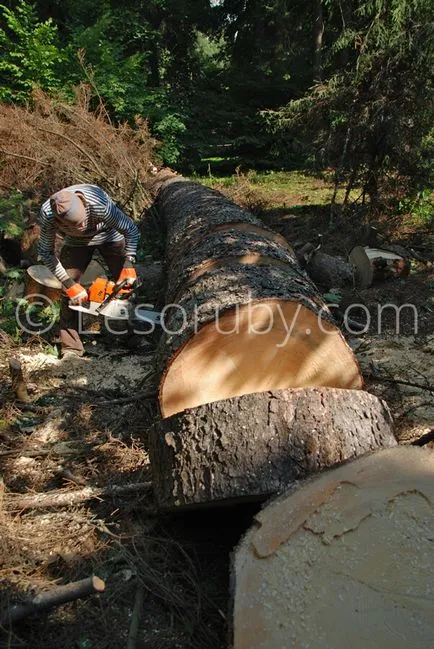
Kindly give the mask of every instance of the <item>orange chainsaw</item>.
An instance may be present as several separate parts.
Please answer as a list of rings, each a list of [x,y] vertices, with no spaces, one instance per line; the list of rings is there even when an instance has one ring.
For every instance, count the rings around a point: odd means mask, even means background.
[[[144,322],[149,322],[155,324],[160,324],[160,313],[145,309],[140,305],[134,305],[129,301],[134,292],[134,284],[127,287],[128,279],[123,280],[119,284],[104,278],[98,277],[92,283],[88,289],[89,300],[76,305],[69,305],[70,309],[86,313],[95,316],[102,316],[110,319],[123,320],[138,320]]]
[[[160,313],[143,308],[150,305],[139,305],[133,304],[131,299],[134,294],[135,285],[126,287],[128,280],[117,283],[102,277],[97,277],[88,288],[88,301],[77,304],[69,304],[69,308],[89,315],[106,317],[110,319],[135,320],[160,325]],[[62,284],[55,277],[48,268],[42,265],[34,265],[27,268],[27,273],[39,284],[53,288],[62,288]]]
[[[95,316],[102,316],[114,319],[130,319],[129,299],[133,293],[131,288],[125,288],[129,280],[124,280],[118,284],[105,278],[97,277],[92,283],[88,289],[88,301],[77,304],[69,304],[70,309],[86,313]]]

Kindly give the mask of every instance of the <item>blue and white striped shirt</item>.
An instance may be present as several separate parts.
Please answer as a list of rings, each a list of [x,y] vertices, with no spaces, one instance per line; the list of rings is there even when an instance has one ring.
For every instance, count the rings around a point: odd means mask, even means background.
[[[100,244],[120,241],[125,237],[125,254],[135,256],[139,237],[139,231],[134,221],[124,214],[103,189],[94,185],[86,184],[78,184],[63,188],[69,191],[82,193],[86,202],[86,220],[84,228],[71,234],[68,227],[63,227],[55,217],[52,211],[49,199],[42,204],[38,220],[41,230],[38,245],[38,255],[46,266],[52,271],[59,281],[65,282],[69,277],[54,251],[54,245],[56,233],[64,235],[64,245],[73,246],[95,246]]]

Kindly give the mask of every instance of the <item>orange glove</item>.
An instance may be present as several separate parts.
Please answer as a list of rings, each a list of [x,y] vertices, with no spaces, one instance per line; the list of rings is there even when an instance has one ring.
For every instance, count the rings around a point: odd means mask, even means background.
[[[117,282],[118,284],[125,280],[128,280],[126,286],[131,286],[137,282],[137,274],[135,269],[133,265],[127,265],[122,269]]]
[[[81,302],[84,302],[88,300],[88,294],[85,288],[78,283],[74,283],[74,284],[65,290],[67,296],[69,297],[72,304],[77,304]]]

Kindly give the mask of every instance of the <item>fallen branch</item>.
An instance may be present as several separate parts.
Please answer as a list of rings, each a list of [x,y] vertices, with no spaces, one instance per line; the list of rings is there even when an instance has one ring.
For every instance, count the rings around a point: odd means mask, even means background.
[[[113,485],[106,487],[88,487],[78,490],[56,490],[46,493],[39,493],[28,495],[19,495],[9,496],[6,500],[8,510],[19,511],[29,509],[42,509],[50,507],[60,507],[76,505],[93,499],[127,495],[147,491],[152,488],[152,482],[144,482],[142,483],[120,485]]]
[[[136,649],[137,645],[137,641],[140,622],[141,617],[143,609],[144,594],[143,590],[143,586],[139,583],[136,593],[134,606],[131,619],[127,644],[127,649]]]
[[[40,593],[27,603],[13,605],[7,610],[3,612],[0,618],[0,626],[6,627],[15,623],[25,618],[50,608],[88,596],[92,594],[104,592],[105,588],[105,582],[95,575],[94,576],[75,582],[64,585],[58,586],[48,591]]]
[[[7,151],[3,149],[0,149],[1,153],[14,157],[29,160],[45,166],[49,166],[50,163],[49,163],[45,161],[41,160],[28,156]]]

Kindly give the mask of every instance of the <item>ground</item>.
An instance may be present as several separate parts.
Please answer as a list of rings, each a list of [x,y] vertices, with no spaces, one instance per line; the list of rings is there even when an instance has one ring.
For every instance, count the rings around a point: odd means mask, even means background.
[[[152,480],[147,451],[147,432],[157,414],[152,396],[157,384],[153,363],[155,339],[132,350],[122,339],[108,342],[96,333],[88,337],[86,358],[61,363],[44,340],[36,336],[24,341],[3,336],[0,341],[0,449],[3,504],[0,509],[1,607],[58,584],[77,580],[96,574],[106,582],[105,593],[63,606],[25,621],[0,636],[0,647],[95,649],[126,647],[137,592],[144,592],[143,614],[135,647],[142,649],[223,649],[227,647],[230,553],[247,528],[258,505],[232,510],[171,515],[158,513],[152,500]],[[368,390],[386,400],[395,418],[397,439],[403,444],[433,445],[434,389],[433,281],[432,257],[413,261],[408,279],[389,280],[365,290],[342,295],[343,304],[362,303],[373,316],[371,326],[364,334],[347,336],[359,360]],[[210,182],[262,216],[266,223],[286,236],[293,245],[316,240],[317,233],[323,234],[323,250],[346,256],[353,245],[360,244],[364,227],[341,221],[339,227],[330,227],[330,184],[320,179],[303,179],[299,174],[291,186],[273,185],[270,179],[259,186],[243,178],[232,184],[211,178]],[[100,488],[141,484],[138,492],[103,495],[68,506],[37,509],[37,494],[61,490],[67,495],[88,485]],[[421,228],[410,227],[401,221],[380,221],[376,224],[391,239],[422,250],[430,245]],[[7,361],[14,356],[22,362],[32,401],[29,405],[18,402],[11,390]],[[377,303],[414,304],[417,314],[417,329],[412,309],[402,310],[397,332],[394,312],[386,315],[381,323],[375,316]],[[18,499],[20,494],[36,495],[32,508]]]

